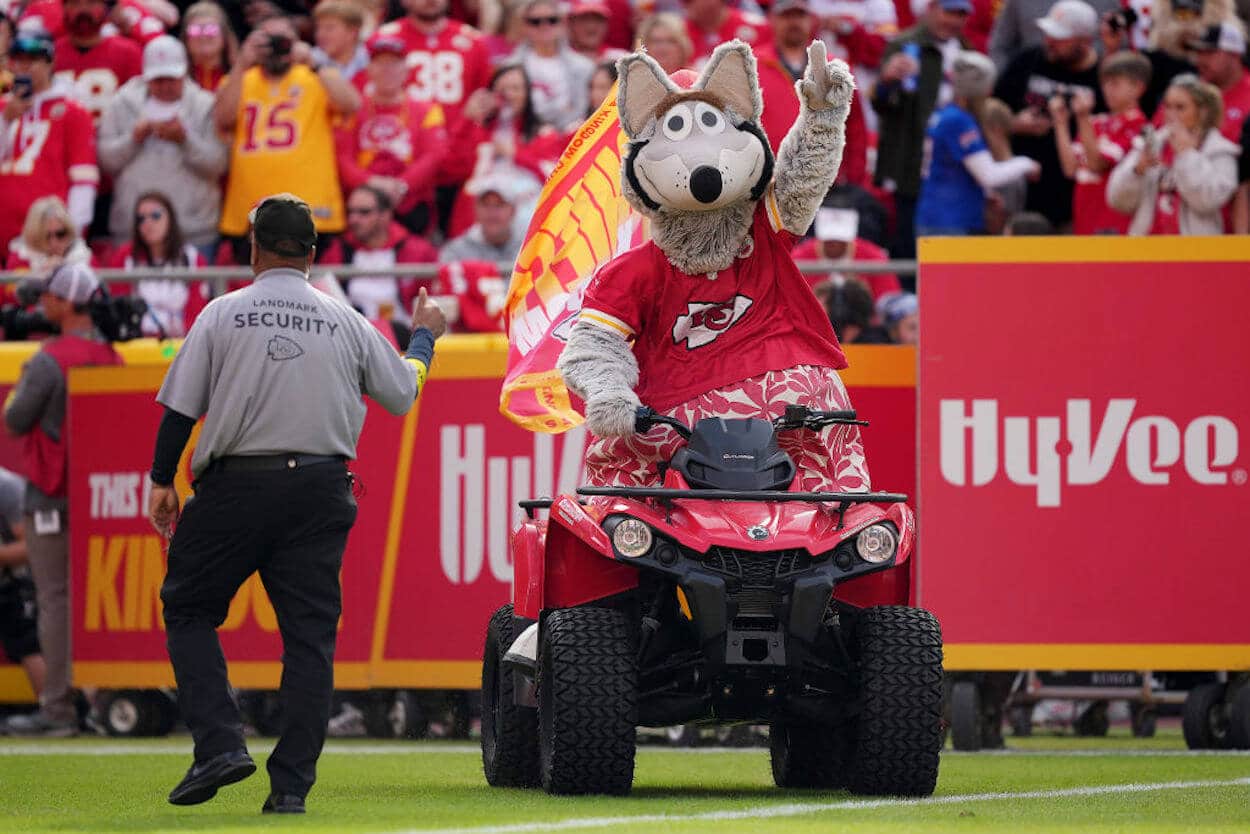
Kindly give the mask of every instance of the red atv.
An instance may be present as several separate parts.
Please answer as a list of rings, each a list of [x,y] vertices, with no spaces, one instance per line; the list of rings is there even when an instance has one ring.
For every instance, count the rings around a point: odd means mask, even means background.
[[[857,794],[928,795],[935,789],[941,743],[942,639],[938,621],[924,610],[902,606],[859,607],[848,602],[843,583],[875,572],[902,571],[913,544],[914,517],[899,493],[806,493],[797,489],[795,464],[776,442],[781,431],[816,430],[834,423],[866,425],[852,411],[820,412],[793,405],[777,420],[707,418],[693,428],[642,408],[635,427],[642,434],[663,423],[688,441],[661,470],[663,487],[588,487],[551,499],[521,502],[530,517],[513,536],[514,604],[499,608],[490,621],[485,644],[482,698],[482,747],[486,778],[492,786],[537,786],[557,794],[627,794],[633,780],[636,726],[769,722],[773,777],[779,787],[846,788]],[[550,511],[546,521],[534,518],[538,509]]]

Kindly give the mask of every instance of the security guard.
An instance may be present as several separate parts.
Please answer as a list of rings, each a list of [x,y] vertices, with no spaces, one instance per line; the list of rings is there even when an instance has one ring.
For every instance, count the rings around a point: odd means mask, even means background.
[[[316,233],[310,207],[294,195],[282,194],[264,199],[250,214],[253,284],[213,301],[201,313],[169,370],[156,400],[167,408],[158,432],[151,478],[150,521],[166,537],[178,520],[169,549],[167,574],[161,590],[169,654],[175,672],[180,708],[194,739],[194,764],[168,797],[171,804],[192,805],[211,799],[219,788],[250,776],[256,768],[245,747],[240,714],[231,694],[217,631],[239,586],[257,570],[275,609],[284,647],[281,687],[282,733],[267,763],[272,788],[263,812],[303,813],[330,717],[336,630],[341,608],[339,574],[345,544],[357,511],[346,461],[354,456],[366,409],[361,395],[369,395],[395,416],[407,412],[422,388],[437,339],[447,327],[441,310],[421,292],[413,307],[413,338],[403,356],[357,311],[309,286],[308,273],[315,254]],[[173,483],[177,464],[197,418],[206,417],[191,465],[195,491],[181,516]]]

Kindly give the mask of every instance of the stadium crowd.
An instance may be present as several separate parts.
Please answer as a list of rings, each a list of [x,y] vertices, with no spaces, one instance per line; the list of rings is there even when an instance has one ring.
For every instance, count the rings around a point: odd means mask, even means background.
[[[4,268],[40,274],[67,260],[120,268],[248,264],[247,212],[265,194],[295,189],[315,208],[321,262],[382,269],[394,264],[431,264],[436,278],[356,277],[339,282],[348,299],[372,319],[390,321],[401,345],[405,312],[420,286],[459,298],[461,329],[498,329],[505,283],[499,267],[514,259],[543,183],[573,132],[611,89],[617,56],[643,46],[669,71],[699,66],[724,39],[743,38],[756,50],[765,104],[765,128],[775,148],[798,112],[793,84],[803,71],[808,41],[818,36],[853,67],[858,81],[841,171],[809,240],[797,245],[796,258],[861,261],[914,258],[916,234],[1217,234],[1250,232],[1250,75],[1246,69],[1246,28],[1232,0],[776,0],[279,0],[186,3],[175,0],[9,0],[0,10],[0,255]],[[914,341],[916,330],[912,276],[835,274],[810,276],[844,341]],[[145,326],[152,334],[181,336],[211,295],[209,283],[146,279],[112,289],[142,295],[152,311]]]

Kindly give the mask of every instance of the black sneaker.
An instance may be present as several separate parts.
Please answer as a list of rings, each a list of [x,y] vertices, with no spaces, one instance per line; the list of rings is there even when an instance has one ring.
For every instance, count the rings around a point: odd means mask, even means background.
[[[262,813],[305,814],[305,801],[303,797],[287,794],[271,793],[262,807]]]
[[[214,797],[219,788],[238,782],[256,772],[256,765],[245,749],[217,755],[201,763],[194,764],[183,779],[169,794],[168,801],[176,805],[192,805],[202,803]]]

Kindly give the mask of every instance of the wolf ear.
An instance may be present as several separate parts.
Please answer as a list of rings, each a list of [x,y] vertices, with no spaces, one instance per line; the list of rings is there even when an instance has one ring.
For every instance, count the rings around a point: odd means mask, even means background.
[[[668,95],[679,90],[669,79],[657,62],[643,52],[637,52],[620,59],[618,66],[619,83],[618,87],[617,104],[620,121],[628,138],[634,140],[654,115],[655,107]]]
[[[763,112],[763,102],[759,86],[756,60],[749,46],[740,40],[735,39],[720,45],[715,49],[695,87],[718,96],[741,117],[758,124]]]

